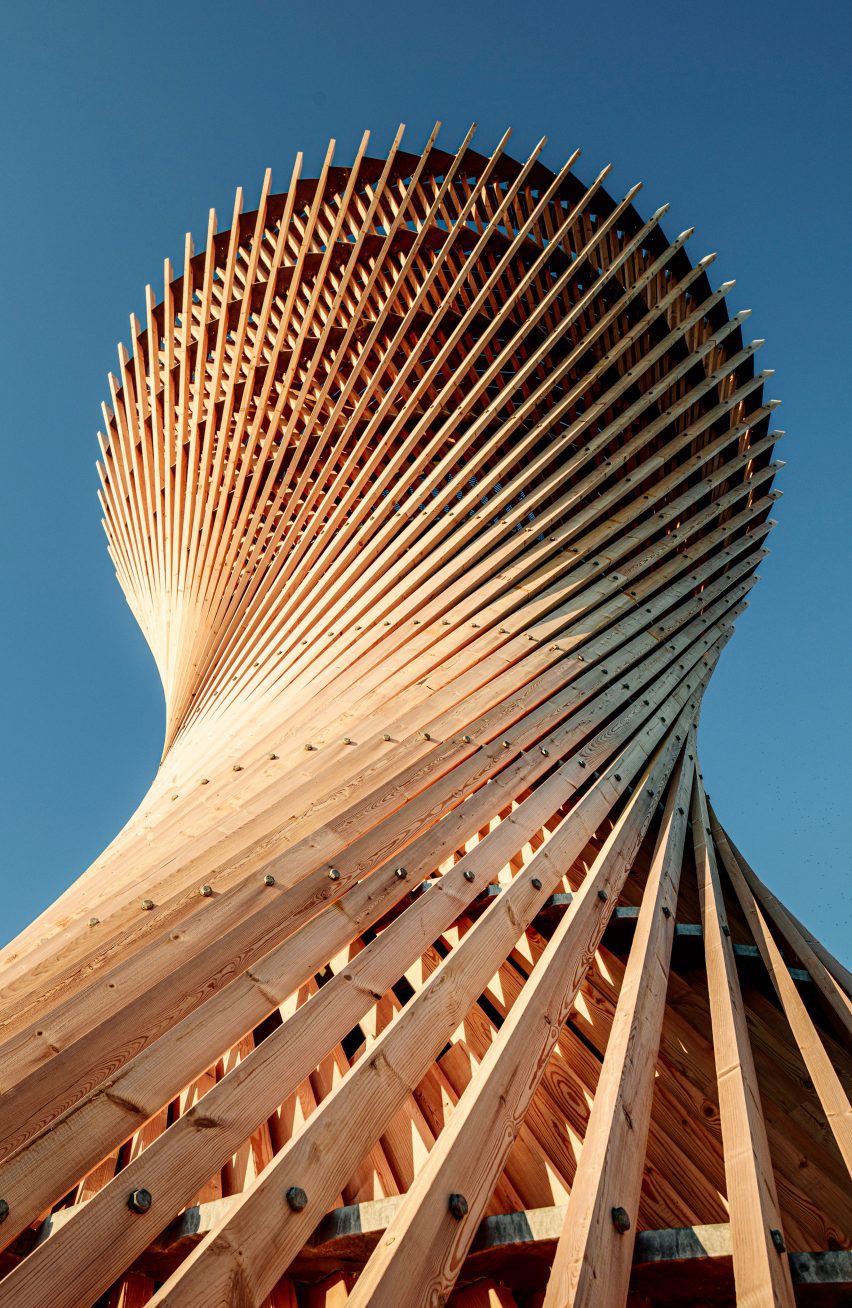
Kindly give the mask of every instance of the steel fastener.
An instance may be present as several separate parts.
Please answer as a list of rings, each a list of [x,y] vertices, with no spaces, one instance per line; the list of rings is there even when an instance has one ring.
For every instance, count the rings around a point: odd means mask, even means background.
[[[537,877],[531,878],[531,883],[532,887],[536,890],[541,890],[542,886],[541,880]]]
[[[469,882],[473,882],[475,878],[474,877],[474,873],[470,869],[466,869],[463,874],[464,879]]]
[[[275,885],[275,877],[271,874],[265,874],[263,879],[265,886],[271,886]]]
[[[616,1230],[621,1234],[627,1233],[631,1226],[631,1222],[627,1212],[623,1207],[618,1206],[611,1208],[611,1215],[613,1224]]]
[[[141,1188],[133,1190],[130,1194],[127,1201],[127,1205],[130,1210],[139,1214],[143,1214],[149,1211],[153,1202],[151,1193],[147,1189]]]
[[[404,867],[400,866],[395,869],[394,874],[397,879],[403,880],[408,877],[408,870]]]
[[[142,909],[147,911],[154,909],[154,902],[150,899],[146,898],[141,901],[141,905]]]
[[[331,868],[328,872],[328,879],[335,881],[340,880],[340,871],[336,868]]]
[[[199,894],[203,897],[208,897],[212,896],[213,892],[212,887],[208,884],[203,884],[199,889]]]
[[[462,1220],[467,1214],[469,1210],[467,1200],[462,1194],[454,1193],[449,1196],[448,1204],[448,1208],[451,1215],[456,1221]]]
[[[288,1205],[293,1211],[298,1212],[303,1210],[307,1205],[308,1201],[308,1197],[305,1191],[301,1187],[293,1186],[286,1191],[285,1198]]]

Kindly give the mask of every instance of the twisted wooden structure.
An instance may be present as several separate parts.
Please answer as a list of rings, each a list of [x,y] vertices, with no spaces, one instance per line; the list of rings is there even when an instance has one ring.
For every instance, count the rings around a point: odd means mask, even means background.
[[[563,168],[473,150],[403,152],[400,133],[385,159],[370,158],[365,137],[350,167],[326,158],[318,180],[302,179],[300,157],[283,194],[266,179],[254,213],[238,197],[230,226],[170,268],[111,377],[100,467],[104,524],[119,581],[154,654],[165,689],[168,729],[160,771],[136,814],[98,861],[1,956],[0,1308],[250,1305],[400,1305],[839,1304],[850,1291],[850,976],[760,882],[709,807],[695,735],[703,691],[750,592],[772,523],[773,409],[728,295],[661,225],[605,191],[606,169],[588,187]]]

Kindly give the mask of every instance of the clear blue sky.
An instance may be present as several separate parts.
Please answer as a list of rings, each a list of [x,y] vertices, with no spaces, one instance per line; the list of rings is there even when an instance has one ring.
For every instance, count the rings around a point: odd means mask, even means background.
[[[752,308],[751,335],[768,338],[758,364],[777,369],[769,394],[781,399],[783,491],[763,577],[711,684],[700,729],[704,775],[718,813],[760,874],[839,956],[850,962],[849,732],[850,710],[849,496],[850,100],[852,9],[848,1],[720,0],[715,4],[431,3],[304,4],[294,0],[120,5],[34,2],[5,7],[0,68],[4,266],[0,361],[3,424],[2,527],[2,838],[0,942],[14,935],[95,857],[133,811],[156,770],[164,709],[155,668],[112,574],[99,521],[94,464],[100,401],[131,311],[142,314],[144,285],[161,279],[163,257],[179,261],[186,229],[203,245],[209,205],[227,227],[235,186],[243,183],[251,209],[267,164],[283,190],[295,150],[303,148],[310,176],[333,134],[344,162],[367,127],[380,154],[404,120],[409,148],[419,150],[436,118],[445,122],[440,142],[453,149],[473,119],[481,151],[513,126],[512,154],[521,155],[546,133],[546,161],[557,166],[579,145],[581,179],[613,162],[612,191],[643,179],[642,213],[671,201],[667,233],[695,224],[692,258],[716,249],[715,280],[738,278],[728,309]]]

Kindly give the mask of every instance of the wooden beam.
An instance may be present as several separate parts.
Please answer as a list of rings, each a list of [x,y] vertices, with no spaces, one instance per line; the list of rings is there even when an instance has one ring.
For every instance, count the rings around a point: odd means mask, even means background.
[[[794,1308],[794,1297],[755,1069],[732,948],[723,895],[712,842],[709,818],[701,776],[696,772],[691,805],[692,830],[705,944],[705,953],[731,1229],[734,1271],[738,1301],[749,1308]]]

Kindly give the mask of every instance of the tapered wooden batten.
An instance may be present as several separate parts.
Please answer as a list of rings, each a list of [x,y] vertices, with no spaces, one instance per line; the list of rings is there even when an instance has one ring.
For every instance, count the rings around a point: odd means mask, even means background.
[[[98,467],[104,528],[118,579],[156,660],[166,695],[166,738],[158,773],[135,815],[100,858],[0,958],[0,1308],[256,1305],[272,1308],[454,1304],[455,1308],[715,1304],[844,1304],[852,1293],[850,975],[758,879],[709,806],[697,751],[702,694],[749,599],[771,530],[778,438],[745,311],[727,311],[734,282],[710,283],[715,256],[687,257],[692,230],[664,236],[665,207],[640,218],[635,187],[613,198],[604,169],[586,186],[575,175],[578,151],[555,173],[542,164],[543,140],[522,163],[510,158],[508,132],[488,155],[476,152],[472,128],[454,153],[439,147],[437,126],[419,153],[405,151],[401,127],[385,157],[372,157],[366,134],[349,164],[330,145],[314,181],[298,155],[282,194],[267,173],[253,212],[240,192],[225,230],[212,212],[202,249],[188,235],[178,269],[166,263],[162,298],[150,289],[108,385]]]

